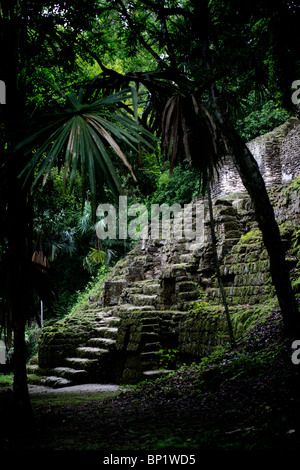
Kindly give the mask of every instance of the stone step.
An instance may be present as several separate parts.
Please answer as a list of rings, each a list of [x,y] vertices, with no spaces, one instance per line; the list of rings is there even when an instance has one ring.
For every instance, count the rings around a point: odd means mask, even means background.
[[[178,264],[173,264],[168,267],[168,271],[169,269],[170,276],[180,277],[186,276],[186,273],[194,269],[194,265],[193,264],[185,263],[176,263]]]
[[[149,370],[149,368],[157,367],[159,364],[159,357],[157,353],[157,351],[147,351],[141,353],[142,367],[145,370]]]
[[[181,301],[188,301],[195,300],[199,298],[199,291],[195,290],[193,291],[179,292],[177,296],[178,300]]]
[[[149,379],[152,380],[158,378],[159,378],[172,372],[174,371],[172,370],[162,369],[159,369],[155,370],[151,370],[143,371],[142,375],[143,375],[145,379]]]
[[[180,259],[181,262],[182,260],[182,263],[185,263],[189,265],[194,264],[196,261],[196,259],[193,253],[187,253],[185,254],[181,254],[179,255]]]
[[[157,333],[153,332],[141,332],[141,344],[144,345],[148,343],[157,343],[159,340],[159,336]]]
[[[110,326],[118,325],[119,321],[120,323],[120,318],[116,316],[108,316],[110,317],[106,317],[105,320],[106,324]]]
[[[39,368],[40,367],[36,364],[29,364],[26,366],[26,370],[28,374],[38,374]]]
[[[119,323],[120,319],[119,317],[113,316],[102,317],[104,316],[97,318],[94,321],[94,323],[96,327],[107,326],[115,326]]]
[[[57,388],[70,386],[73,385],[72,381],[69,380],[61,377],[55,376],[48,376],[41,379],[41,385],[48,386],[53,388]]]
[[[141,294],[143,293],[143,289],[144,287],[139,285],[135,285],[131,287],[127,287],[125,293],[126,295]]]
[[[272,291],[271,287],[265,286],[245,286],[237,287],[232,286],[228,287],[224,287],[225,292],[228,300],[231,304],[240,304],[241,300],[245,303],[261,303],[261,299],[272,295]],[[209,288],[206,292],[205,300],[214,303],[220,303],[221,299],[222,299],[220,291],[218,288]]]
[[[148,295],[154,295],[159,293],[161,288],[160,284],[158,283],[154,283],[152,284],[148,284],[143,286],[142,291],[143,294]]]
[[[158,296],[156,295],[135,294],[134,294],[131,297],[132,304],[136,306],[141,306],[150,305],[154,306],[156,305],[158,300]]]
[[[143,348],[143,352],[155,352],[159,351],[162,347],[160,342],[150,342],[152,343],[148,343],[144,344]]]
[[[148,312],[146,311],[142,313],[146,316],[142,318],[142,322],[143,324],[150,323],[155,323],[165,315],[169,316],[172,315],[182,315],[182,311],[178,309],[174,309],[168,308],[161,310],[155,310],[157,309]]]
[[[77,384],[79,383],[83,383],[86,378],[87,378],[88,374],[86,370],[75,369],[70,367],[57,367],[52,370],[52,373],[56,376],[72,381],[72,382]]]
[[[116,341],[115,339],[100,337],[96,337],[94,338],[90,338],[87,343],[87,346],[93,346],[102,348],[107,349],[111,349],[116,346]]]
[[[95,328],[95,333],[97,333],[98,337],[108,338],[115,339],[118,333],[118,328],[114,327],[100,326],[102,327],[99,327]]]
[[[159,311],[155,310],[155,311],[146,312],[142,312],[146,315],[147,314],[149,314],[149,317],[144,317],[141,319],[142,325],[155,324],[157,325],[157,321],[159,317]]]
[[[98,359],[108,354],[110,352],[106,349],[105,349],[97,347],[92,347],[84,346],[76,349],[76,351],[79,357],[87,358]]]
[[[72,368],[81,370],[83,369],[88,371],[98,364],[98,360],[97,359],[93,359],[80,357],[73,357],[69,358],[66,358],[65,361],[69,366],[72,366]]]
[[[177,286],[178,292],[187,292],[194,291],[196,286],[196,283],[192,281],[188,280],[183,280],[185,281],[178,282],[176,288]]]
[[[270,266],[269,260],[265,260],[246,262],[242,262],[239,259],[239,263],[228,264],[224,264],[220,266],[220,270],[222,275],[231,274],[238,274],[243,276],[245,274],[250,274],[252,275],[258,272],[269,272]]]
[[[158,327],[159,327],[158,323],[152,323],[144,322],[146,323],[142,325],[141,330],[143,332],[153,332],[157,331]]]
[[[98,306],[97,304],[97,307],[92,308],[90,307],[83,310],[83,312],[89,314],[89,313],[94,314],[98,314],[102,312],[103,310],[103,308]]]
[[[146,311],[147,312],[156,310],[154,309],[156,308],[152,305],[143,305],[139,306],[131,304],[124,304],[119,306],[119,312],[142,312]]]

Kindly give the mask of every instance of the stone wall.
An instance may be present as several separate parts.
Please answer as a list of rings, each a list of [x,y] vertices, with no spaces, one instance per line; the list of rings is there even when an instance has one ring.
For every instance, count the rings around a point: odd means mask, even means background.
[[[276,128],[271,132],[256,138],[251,141],[247,145],[257,162],[267,187],[291,181],[300,174],[300,121],[296,118],[290,118],[286,123]],[[226,157],[218,178],[212,187],[212,194],[214,198],[218,197],[222,197],[228,194],[244,192],[245,188],[230,156]]]

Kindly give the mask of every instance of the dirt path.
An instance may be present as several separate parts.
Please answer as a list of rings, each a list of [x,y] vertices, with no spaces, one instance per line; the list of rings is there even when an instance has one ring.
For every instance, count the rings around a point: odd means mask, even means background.
[[[105,392],[116,392],[121,388],[117,385],[109,384],[83,384],[81,385],[70,386],[68,387],[54,388],[43,386],[33,385],[29,385],[28,387],[30,395],[45,394],[52,394],[56,395],[63,394],[84,394],[88,393],[89,394]]]

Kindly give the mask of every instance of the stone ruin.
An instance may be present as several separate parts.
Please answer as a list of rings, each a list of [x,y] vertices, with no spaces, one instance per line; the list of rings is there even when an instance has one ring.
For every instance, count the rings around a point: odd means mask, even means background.
[[[215,273],[212,251],[208,206],[206,199],[196,198],[191,206],[191,212],[201,209],[204,216],[204,231],[202,240],[194,241],[176,237],[177,226],[173,223],[170,239],[140,240],[126,256],[116,264],[103,284],[99,284],[98,289],[75,313],[44,330],[40,338],[38,363],[28,366],[28,373],[34,374],[32,380],[55,387],[87,382],[134,383],[163,374],[183,363],[193,362],[210,353],[219,345],[228,342],[228,334],[223,305]],[[228,158],[218,182],[213,189],[213,206],[217,237],[217,248],[220,267],[234,329],[234,334],[237,339],[244,334],[260,306],[276,297],[271,281],[268,258],[255,218],[252,203]],[[299,276],[300,262],[297,256],[289,254],[300,223],[300,184],[296,178],[300,173],[299,153],[300,145],[300,129],[298,120],[291,119],[271,133],[253,140],[249,145],[261,168],[287,253],[287,257],[293,276]]]
[[[300,121],[296,118],[290,118],[286,123],[274,129],[273,131],[252,140],[247,145],[256,160],[267,187],[270,187],[274,185],[288,183],[297,177],[300,173]],[[230,194],[244,192],[245,188],[230,156],[225,158],[218,180],[212,187],[212,198],[218,198]]]

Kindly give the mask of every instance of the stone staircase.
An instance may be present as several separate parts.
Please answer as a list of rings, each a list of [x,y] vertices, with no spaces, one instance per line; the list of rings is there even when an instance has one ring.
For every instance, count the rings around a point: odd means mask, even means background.
[[[64,358],[61,365],[48,370],[45,376],[45,371],[41,370],[37,364],[28,364],[27,369],[30,383],[30,374],[41,375],[40,380],[41,385],[49,386],[55,388],[68,386],[92,382],[100,383],[108,383],[111,378],[110,372],[112,364],[112,353],[114,350],[116,342],[116,337],[118,330],[117,326],[120,319],[107,309],[100,310],[96,306],[95,310],[89,308],[89,313],[93,312],[94,322],[93,334],[84,344],[78,345],[73,356]]]
[[[31,374],[35,374],[34,381],[40,376],[40,384],[56,388],[91,382],[98,383],[113,383],[120,380],[121,372],[116,372],[115,364],[117,355],[124,354],[120,350],[123,346],[117,345],[117,339],[120,334],[119,326],[123,318],[131,315],[139,317],[140,327],[138,338],[139,362],[137,367],[138,371],[137,376],[140,380],[158,377],[171,371],[162,368],[158,352],[168,346],[162,343],[160,336],[161,325],[158,319],[167,311],[169,316],[180,314],[187,308],[190,303],[198,298],[199,294],[196,283],[192,280],[191,273],[197,269],[197,263],[182,263],[168,264],[168,270],[158,277],[151,276],[147,279],[136,279],[137,274],[131,266],[125,265],[117,277],[113,273],[104,286],[103,295],[82,311],[82,316],[89,314],[93,319],[93,329],[89,336],[84,343],[78,345],[73,354],[64,358],[61,363],[46,371],[37,365],[28,365],[28,380],[31,381]],[[146,262],[144,266],[145,273],[149,267]],[[124,275],[124,270],[130,280],[129,283]],[[139,256],[139,262],[147,258]],[[160,244],[158,251],[165,247]],[[121,381],[126,381],[126,373]],[[129,377],[127,383],[131,381]]]

